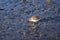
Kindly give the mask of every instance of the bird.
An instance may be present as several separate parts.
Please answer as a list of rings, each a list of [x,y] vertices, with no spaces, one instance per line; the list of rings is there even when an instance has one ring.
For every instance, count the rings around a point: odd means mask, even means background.
[[[41,18],[40,18],[37,16],[33,16],[29,18],[29,22],[34,22],[34,23],[38,22]]]

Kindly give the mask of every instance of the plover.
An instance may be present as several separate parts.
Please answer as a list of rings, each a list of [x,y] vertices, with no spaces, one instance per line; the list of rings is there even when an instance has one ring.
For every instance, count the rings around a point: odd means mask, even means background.
[[[33,16],[29,18],[29,22],[37,22],[41,19],[37,16]]]

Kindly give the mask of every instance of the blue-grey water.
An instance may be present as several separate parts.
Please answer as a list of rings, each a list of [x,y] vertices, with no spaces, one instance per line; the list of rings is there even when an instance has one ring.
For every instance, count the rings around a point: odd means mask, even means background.
[[[46,2],[46,0],[0,0],[0,40],[60,40],[60,0],[51,0],[51,2],[49,3]],[[40,21],[35,24],[35,26],[38,26],[34,29],[29,29],[31,28],[33,23],[28,22],[28,19],[32,16],[37,16],[43,19],[40,20]]]

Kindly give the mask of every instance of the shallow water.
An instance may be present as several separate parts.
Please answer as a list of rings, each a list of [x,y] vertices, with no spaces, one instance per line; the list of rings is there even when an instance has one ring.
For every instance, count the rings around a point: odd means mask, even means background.
[[[48,2],[47,4],[45,0],[26,0],[28,1],[20,0],[0,0],[0,40],[60,40],[59,36],[60,38],[59,34],[60,36],[60,11],[59,13],[60,9],[60,0],[56,1],[58,0],[52,0],[49,4],[48,6]],[[33,30],[32,26],[33,23],[28,22],[28,19],[32,16],[40,16],[38,17],[43,18],[33,26],[38,26],[34,29]],[[30,29],[31,27],[32,29]]]

